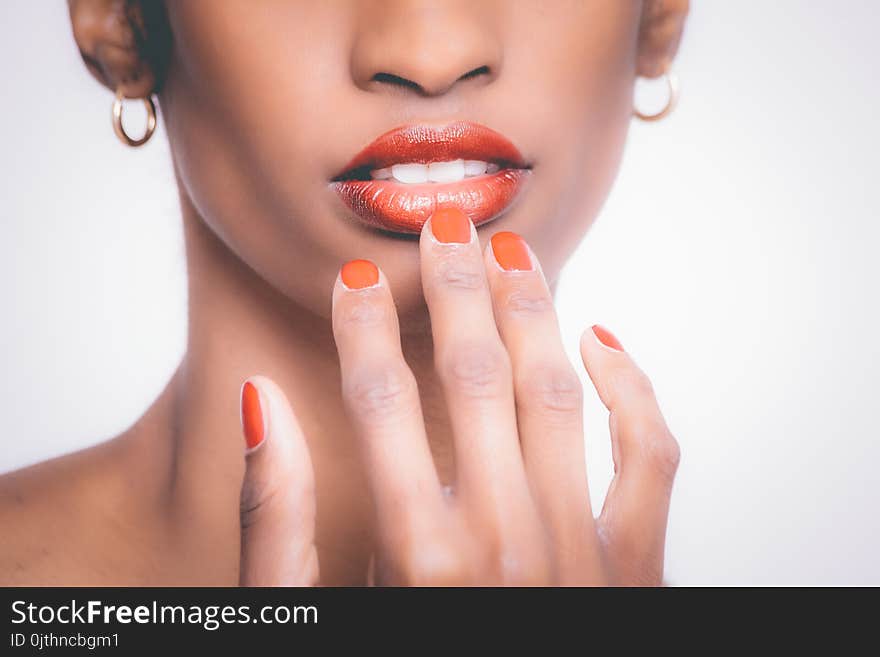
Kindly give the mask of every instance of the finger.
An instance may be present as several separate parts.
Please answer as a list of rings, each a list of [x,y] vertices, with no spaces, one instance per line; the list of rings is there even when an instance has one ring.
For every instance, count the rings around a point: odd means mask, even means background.
[[[494,234],[483,253],[491,291],[495,317],[503,341],[511,358],[520,441],[527,474],[534,496],[553,535],[554,544],[561,555],[564,579],[569,582],[576,572],[597,571],[599,553],[588,490],[584,448],[582,388],[580,381],[564,350],[551,294],[536,257],[519,235],[508,231]]]
[[[380,540],[387,545],[398,545],[430,519],[442,502],[441,487],[428,445],[416,380],[402,355],[398,321],[391,292],[386,277],[371,261],[354,260],[342,267],[333,290],[333,329],[340,360],[343,396],[348,413],[358,433],[370,485],[376,504]]]
[[[241,496],[241,517],[242,533],[240,581],[243,586],[314,586],[318,580],[318,561],[314,543],[315,529],[315,502],[313,470],[305,438],[284,394],[273,381],[260,375],[247,379],[242,388],[242,421],[246,442],[246,467]]]
[[[426,223],[420,236],[421,270],[424,293],[430,313],[437,371],[442,384],[453,430],[459,483],[459,497],[497,510],[527,491],[524,468],[518,442],[510,360],[498,333],[493,314],[485,268],[475,228],[465,214],[458,209],[448,208],[436,212]]]
[[[582,334],[580,344],[583,361],[602,401],[609,410],[613,457],[616,469],[600,518],[600,527],[609,544],[610,552],[618,559],[622,577],[640,583],[659,583],[662,576],[665,537],[671,491],[679,459],[679,446],[669,430],[659,408],[651,383],[610,332],[598,325]]]

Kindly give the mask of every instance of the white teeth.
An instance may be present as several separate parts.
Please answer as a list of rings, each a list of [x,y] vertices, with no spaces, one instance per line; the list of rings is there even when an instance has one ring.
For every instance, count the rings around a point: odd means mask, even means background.
[[[391,167],[392,176],[399,182],[411,184],[422,183],[428,182],[428,165],[415,163],[408,164],[396,164]]]
[[[466,176],[475,176],[485,174],[488,166],[487,162],[469,160],[464,162],[464,172]]]
[[[433,182],[441,183],[448,182],[456,182],[464,179],[465,173],[464,161],[460,159],[447,162],[433,162],[428,165],[428,179]]]
[[[457,159],[452,161],[434,162],[428,164],[416,163],[395,164],[390,167],[375,169],[370,172],[371,178],[377,180],[386,180],[393,179],[398,182],[409,184],[415,184],[431,182],[438,183],[456,182],[471,177],[499,171],[500,167],[496,164],[482,161]]]

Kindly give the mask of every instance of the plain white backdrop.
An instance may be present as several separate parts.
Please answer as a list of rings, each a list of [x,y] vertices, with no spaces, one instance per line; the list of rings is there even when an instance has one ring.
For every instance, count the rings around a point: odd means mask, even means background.
[[[880,87],[877,83],[879,4],[872,0],[839,2],[695,0],[677,66],[683,85],[682,103],[674,115],[658,125],[634,122],[622,171],[603,213],[563,275],[557,299],[567,345],[578,368],[577,340],[582,328],[598,321],[611,327],[652,378],[670,425],[682,445],[683,459],[673,499],[667,554],[667,577],[672,584],[880,584],[880,432],[877,427],[880,249],[878,178]],[[103,441],[128,427],[158,394],[182,355],[185,333],[185,273],[175,185],[163,132],[139,151],[120,146],[109,125],[111,95],[88,76],[72,42],[65,3],[7,0],[0,4],[0,75],[2,79],[0,246],[0,472]],[[612,471],[605,413],[588,386],[587,435],[594,506],[599,507]]]

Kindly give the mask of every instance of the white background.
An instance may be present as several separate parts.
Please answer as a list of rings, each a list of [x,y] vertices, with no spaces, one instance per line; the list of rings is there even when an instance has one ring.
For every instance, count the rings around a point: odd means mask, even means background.
[[[669,422],[684,449],[669,529],[667,577],[674,584],[880,584],[880,514],[877,510],[880,433],[877,428],[880,244],[877,155],[880,151],[877,26],[880,22],[880,4],[871,0],[840,2],[695,0],[677,67],[685,90],[678,112],[661,124],[634,124],[621,175],[603,214],[565,272],[557,301],[573,359],[580,329],[598,320],[610,327],[652,376]],[[182,355],[185,331],[184,264],[174,181],[163,133],[137,152],[120,146],[109,126],[111,96],[88,76],[76,53],[64,4],[5,0],[0,6],[0,76],[3,82],[0,228],[0,428],[0,472],[98,442],[126,428],[157,395]],[[597,508],[611,473],[605,415],[591,396],[587,411],[593,497]]]

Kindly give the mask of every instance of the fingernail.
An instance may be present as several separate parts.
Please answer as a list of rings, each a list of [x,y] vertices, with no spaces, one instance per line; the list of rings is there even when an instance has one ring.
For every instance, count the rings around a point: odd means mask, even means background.
[[[369,287],[378,284],[379,278],[379,274],[378,269],[375,264],[368,260],[356,259],[345,263],[341,269],[341,278],[344,285],[350,289],[359,289]]]
[[[259,391],[255,385],[248,381],[243,384],[241,395],[241,420],[247,449],[253,449],[262,443],[265,431]]]
[[[491,244],[494,256],[499,265],[506,271],[530,271],[534,268],[527,244],[522,237],[512,231],[502,231],[492,235]]]
[[[599,325],[592,325],[592,330],[597,339],[605,346],[615,350],[623,352],[624,348],[616,337],[607,329]]]
[[[471,239],[471,221],[463,211],[455,207],[439,208],[430,218],[432,233],[437,240],[444,243],[469,243]]]

